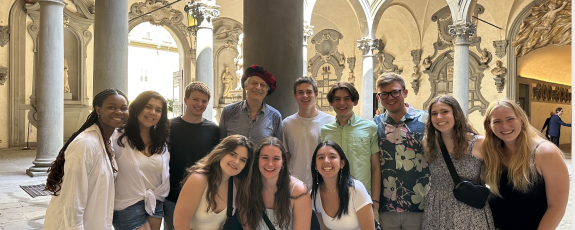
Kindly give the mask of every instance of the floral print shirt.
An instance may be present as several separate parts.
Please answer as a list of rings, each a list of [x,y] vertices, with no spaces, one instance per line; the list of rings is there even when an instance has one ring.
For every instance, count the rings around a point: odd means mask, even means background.
[[[389,211],[398,212],[423,212],[425,207],[424,198],[430,189],[430,171],[426,160],[423,154],[423,139],[425,128],[425,121],[428,115],[426,111],[414,109],[411,105],[406,103],[407,112],[397,124],[387,113],[375,116],[374,120],[377,125],[378,137],[378,143],[380,150],[381,170],[382,186],[381,191],[379,212],[385,212]]]

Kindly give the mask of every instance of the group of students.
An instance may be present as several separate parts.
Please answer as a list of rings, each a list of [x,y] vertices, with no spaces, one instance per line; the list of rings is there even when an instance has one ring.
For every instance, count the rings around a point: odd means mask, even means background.
[[[273,75],[260,66],[252,65],[246,69],[242,78],[242,85],[246,91],[246,99],[226,106],[222,112],[219,125],[202,118],[211,96],[209,88],[204,83],[194,82],[187,86],[184,101],[187,106],[184,116],[167,120],[167,101],[155,91],[142,92],[129,106],[125,93],[115,89],[104,90],[94,97],[92,111],[83,125],[65,144],[50,169],[46,187],[53,195],[46,212],[44,229],[159,229],[163,217],[165,230],[193,229],[197,230],[224,229],[377,229],[379,221],[383,229],[556,229],[564,214],[569,190],[569,178],[562,152],[529,124],[528,117],[516,103],[505,99],[495,101],[487,108],[484,119],[485,136],[481,136],[470,124],[458,102],[447,94],[432,99],[426,111],[418,110],[403,101],[408,92],[401,76],[391,73],[382,74],[377,81],[377,98],[386,111],[369,121],[356,116],[352,109],[358,104],[359,95],[352,83],[337,82],[326,95],[335,113],[335,117],[318,110],[315,105],[318,94],[316,83],[308,76],[294,81],[293,92],[300,111],[282,120],[277,110],[263,102],[264,98],[274,92],[277,86]],[[446,151],[460,179],[480,185],[487,184],[492,193],[482,208],[471,207],[454,196],[454,182],[442,149]]]

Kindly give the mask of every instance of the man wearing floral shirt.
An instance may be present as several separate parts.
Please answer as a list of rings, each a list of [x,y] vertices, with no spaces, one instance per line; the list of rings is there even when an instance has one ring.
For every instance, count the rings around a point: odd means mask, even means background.
[[[424,198],[430,188],[429,182],[430,176],[429,167],[423,155],[422,139],[424,135],[427,112],[413,108],[410,104],[403,102],[409,92],[405,89],[405,83],[401,76],[393,73],[386,73],[378,78],[376,84],[378,92],[377,98],[387,112],[377,116],[373,119],[377,125],[378,137],[378,142],[381,154],[381,172],[382,184],[379,211],[379,218],[383,229],[421,229],[422,216],[425,207]]]

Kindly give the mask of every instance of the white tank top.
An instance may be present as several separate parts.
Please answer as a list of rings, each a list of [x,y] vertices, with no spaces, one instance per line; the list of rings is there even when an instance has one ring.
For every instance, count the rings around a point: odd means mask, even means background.
[[[193,230],[221,230],[226,220],[227,216],[227,203],[225,209],[218,213],[215,213],[210,210],[209,212],[206,212],[208,205],[206,196],[207,192],[207,186],[203,193],[199,204],[188,226]],[[235,203],[236,192],[236,188],[234,185],[233,192],[233,201]]]
[[[139,167],[140,171],[142,172],[144,184],[146,189],[150,189],[153,190],[160,186],[162,182],[162,167],[163,169],[162,154],[154,154],[149,157],[145,156],[142,152],[134,152],[135,158]]]

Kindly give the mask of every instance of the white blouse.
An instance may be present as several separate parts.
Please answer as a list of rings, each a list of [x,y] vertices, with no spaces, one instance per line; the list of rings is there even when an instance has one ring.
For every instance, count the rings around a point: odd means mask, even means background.
[[[59,196],[52,196],[45,215],[44,229],[54,230],[67,229],[84,229],[105,230],[112,229],[112,224],[115,192],[114,188],[114,176],[110,161],[105,150],[105,147],[99,127],[94,124],[78,135],[69,145],[65,152],[64,175],[62,179],[61,189],[57,194]]]
[[[323,221],[326,227],[332,230],[360,230],[360,226],[359,221],[357,215],[357,211],[364,207],[365,205],[372,204],[371,197],[362,183],[358,180],[354,180],[354,187],[349,189],[350,195],[348,208],[348,212],[346,215],[342,215],[340,219],[335,219],[327,215],[323,209],[320,192],[319,189],[316,197],[314,201],[314,209],[316,213],[321,213]]]
[[[154,173],[161,176],[161,184],[156,187],[151,187],[153,183],[145,183],[145,179],[149,182],[151,178],[147,178],[140,169],[142,167],[136,159],[141,155],[147,158],[139,150],[131,148],[127,141],[127,138],[122,138],[123,148],[117,145],[114,147],[116,154],[116,159],[119,169],[116,181],[115,200],[114,210],[122,210],[142,200],[145,200],[145,207],[146,211],[149,215],[153,215],[156,207],[156,200],[164,201],[170,190],[169,175],[169,165],[170,155],[166,147],[161,155],[162,165],[161,170]],[[116,142],[121,133],[112,136],[112,142]]]

